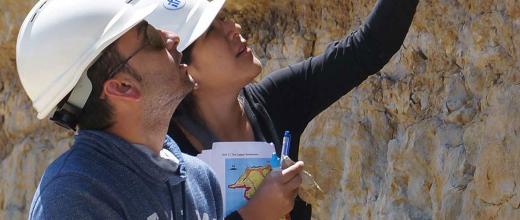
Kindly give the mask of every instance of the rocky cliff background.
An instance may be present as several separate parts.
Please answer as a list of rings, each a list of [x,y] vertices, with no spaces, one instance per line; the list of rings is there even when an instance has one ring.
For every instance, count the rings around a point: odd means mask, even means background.
[[[314,219],[520,219],[520,161],[520,0],[421,0],[411,29],[401,49],[381,72],[371,77],[324,112],[309,125],[302,140],[301,158],[326,194],[311,196]],[[38,121],[17,77],[15,61],[15,44],[19,26],[35,0],[0,0],[0,219],[25,219],[35,188],[46,166],[70,146],[72,134],[46,121]],[[329,42],[342,37],[358,27],[371,10],[376,0],[228,0],[226,10],[242,25],[244,34],[248,38],[264,64],[264,74],[321,52]]]

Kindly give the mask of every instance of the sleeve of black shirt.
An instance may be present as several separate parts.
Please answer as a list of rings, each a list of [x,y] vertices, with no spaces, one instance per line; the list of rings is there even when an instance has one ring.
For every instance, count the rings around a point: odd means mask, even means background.
[[[343,39],[329,44],[324,53],[283,69],[274,72],[252,87],[265,106],[273,120],[280,129],[287,129],[297,132],[302,132],[310,120],[352,89],[357,86],[370,75],[379,71],[400,48],[409,29],[419,0],[378,0],[371,13],[363,25],[358,29]]]

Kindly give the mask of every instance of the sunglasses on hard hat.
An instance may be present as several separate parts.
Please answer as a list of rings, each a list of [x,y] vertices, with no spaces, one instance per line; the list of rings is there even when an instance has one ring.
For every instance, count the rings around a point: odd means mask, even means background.
[[[145,21],[144,21],[136,26],[139,32],[142,32],[144,35],[144,41],[143,45],[134,52],[128,57],[122,61],[117,65],[109,71],[108,79],[112,78],[115,74],[121,71],[122,69],[126,68],[133,69],[128,65],[128,61],[136,55],[145,48],[150,47],[153,49],[160,50],[165,49],[166,47],[164,40],[157,29],[150,25]]]

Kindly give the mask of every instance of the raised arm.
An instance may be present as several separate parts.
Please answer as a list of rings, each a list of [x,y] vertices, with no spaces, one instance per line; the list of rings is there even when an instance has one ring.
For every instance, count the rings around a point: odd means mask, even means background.
[[[302,131],[310,120],[352,89],[357,86],[370,75],[379,71],[399,49],[403,42],[413,19],[418,0],[379,0],[365,22],[360,28],[341,40],[332,42],[322,54],[291,66],[274,72],[250,89],[254,96],[263,101],[272,119],[279,129],[288,129],[298,132]]]

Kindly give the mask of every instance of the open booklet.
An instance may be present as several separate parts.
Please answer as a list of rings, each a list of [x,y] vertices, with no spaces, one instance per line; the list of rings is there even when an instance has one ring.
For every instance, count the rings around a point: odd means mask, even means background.
[[[271,156],[275,149],[273,145],[263,142],[214,142],[211,150],[204,150],[197,157],[211,166],[215,172],[221,188],[224,206],[224,216],[226,216],[242,207],[253,195],[259,187],[265,176],[267,176],[271,170]]]

